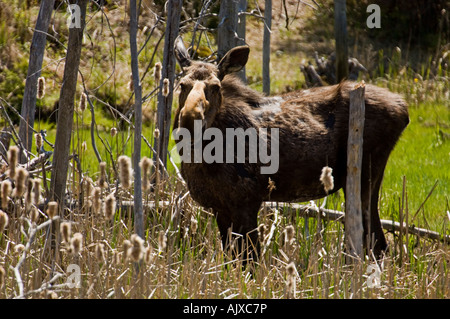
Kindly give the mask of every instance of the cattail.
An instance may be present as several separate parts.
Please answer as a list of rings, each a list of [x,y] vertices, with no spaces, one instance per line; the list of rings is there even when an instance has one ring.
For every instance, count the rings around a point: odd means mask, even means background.
[[[5,282],[5,275],[6,273],[3,267],[1,265],[0,267],[0,289],[2,288]]]
[[[30,211],[29,210],[34,201],[33,182],[33,180],[31,179],[27,179],[27,185],[25,199],[25,205],[26,211]]]
[[[72,238],[70,244],[70,248],[72,253],[76,255],[77,254],[82,250],[82,245],[83,237],[81,233],[75,233]]]
[[[89,177],[84,177],[83,180],[83,184],[84,192],[87,198],[88,197],[91,195],[91,194],[93,190],[93,182],[91,178]]]
[[[154,70],[154,77],[155,83],[158,87],[160,85],[161,75],[162,66],[161,62],[157,62],[155,65]]]
[[[104,261],[105,259],[104,244],[100,243],[97,243],[95,247],[95,252],[96,258],[100,261]]]
[[[191,216],[190,223],[190,227],[191,231],[193,234],[197,232],[198,224],[198,222],[196,218],[192,217]]]
[[[126,189],[130,188],[132,181],[131,182],[132,174],[131,161],[129,157],[124,155],[123,155],[118,158],[120,175],[119,175],[122,186]]]
[[[164,97],[167,97],[169,94],[169,86],[170,82],[168,78],[165,78],[163,81],[163,89],[162,93]]]
[[[16,254],[20,254],[25,250],[25,246],[22,244],[18,244],[14,246],[14,251]]]
[[[83,92],[82,91],[80,98],[79,106],[79,110],[82,112],[84,112],[86,108],[87,99],[87,95]]]
[[[16,167],[18,163],[19,149],[17,146],[11,146],[8,151],[9,171],[9,176],[11,179],[15,179],[16,171]]]
[[[150,168],[153,164],[153,161],[147,157],[143,157],[140,162],[140,166],[142,170],[143,174],[142,181],[142,190],[145,192],[149,190],[150,188]]]
[[[4,212],[0,210],[0,233],[2,233],[7,226],[8,224],[8,219],[9,221],[8,215]]]
[[[45,93],[45,79],[44,77],[40,77],[38,78],[37,89],[37,97],[38,99],[42,99],[44,97]]]
[[[129,255],[130,254],[132,245],[130,241],[128,240],[124,240],[123,242],[123,246],[124,258],[127,259],[128,259]]]
[[[39,133],[37,133],[33,136],[35,136],[37,152],[40,153],[41,150],[43,145],[43,138],[41,134]]]
[[[68,244],[70,243],[71,231],[71,223],[67,222],[64,222],[60,224],[60,233],[61,231],[63,241],[67,243]]]
[[[151,264],[151,263],[153,259],[153,250],[151,246],[148,246],[145,251],[144,258],[144,262],[147,264]]]
[[[100,168],[100,177],[98,181],[98,186],[101,188],[107,187],[108,183],[107,185],[106,165],[106,162],[102,162],[99,164]]]
[[[117,128],[113,127],[112,127],[110,131],[111,138],[112,137],[114,137],[117,133]]]
[[[157,140],[158,139],[160,135],[160,131],[157,127],[154,131],[154,136]]]
[[[115,212],[116,200],[114,194],[115,193],[112,193],[108,195],[105,200],[105,211],[104,209],[105,216],[107,220],[111,220],[114,216]]]
[[[322,172],[320,177],[320,181],[321,181],[324,187],[325,192],[328,194],[328,192],[334,188],[334,179],[332,175],[332,168],[325,166],[324,168],[323,166]]]
[[[52,201],[48,203],[47,214],[50,219],[52,219],[56,216],[58,208],[58,203],[54,201]]]
[[[13,197],[17,198],[22,196],[25,192],[26,188],[26,180],[28,176],[28,172],[25,168],[19,167],[16,171],[16,186],[13,193]]]
[[[130,81],[128,83],[128,87],[129,91],[133,92],[134,90],[134,83],[132,73],[130,73]]]
[[[36,178],[37,179],[33,179],[33,191],[34,195],[33,198],[34,205],[37,207],[39,203],[40,199],[40,179]]]
[[[38,209],[36,207],[32,207],[30,213],[30,219],[33,224],[37,223],[38,220],[40,215]]]
[[[164,231],[160,231],[158,237],[158,245],[159,253],[161,253],[166,249],[167,243],[167,239],[166,235]]]
[[[6,180],[1,183],[1,197],[2,209],[5,210],[7,209],[9,200],[9,196],[11,193],[12,189],[11,182],[8,180]]]
[[[294,237],[295,231],[294,227],[292,225],[288,225],[285,229],[285,242],[289,244],[293,241]]]
[[[144,252],[144,241],[139,235],[135,234],[134,234],[132,235],[131,236],[131,250],[129,254],[129,257],[130,255],[132,261],[136,262],[142,259]]]
[[[102,203],[101,198],[101,188],[99,187],[94,187],[93,192],[93,208],[95,213],[98,214],[101,212],[101,207]]]
[[[287,277],[287,281],[286,286],[288,294],[288,298],[295,296],[295,280],[296,276],[295,275],[296,273],[295,264],[292,262],[286,266]]]

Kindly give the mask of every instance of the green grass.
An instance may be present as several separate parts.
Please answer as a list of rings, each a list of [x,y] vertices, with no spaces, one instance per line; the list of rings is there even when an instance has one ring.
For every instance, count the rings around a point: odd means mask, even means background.
[[[390,157],[385,173],[383,182],[381,204],[383,218],[393,217],[398,221],[398,203],[402,196],[403,186],[403,175],[406,179],[406,188],[408,196],[408,206],[410,214],[415,214],[427,197],[437,181],[437,186],[419,212],[414,223],[430,228],[436,231],[442,231],[443,223],[448,218],[446,213],[449,209],[450,183],[450,140],[446,137],[450,129],[447,125],[450,121],[450,109],[444,105],[432,103],[424,103],[417,106],[410,107],[410,123],[403,134]]]

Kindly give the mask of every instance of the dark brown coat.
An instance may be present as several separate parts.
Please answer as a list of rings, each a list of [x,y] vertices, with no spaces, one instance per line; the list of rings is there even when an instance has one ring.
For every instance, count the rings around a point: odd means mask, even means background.
[[[344,82],[338,85],[317,88],[285,94],[280,97],[265,97],[246,86],[231,74],[244,66],[248,56],[248,47],[239,47],[230,51],[218,65],[190,60],[182,45],[178,42],[177,55],[180,64],[185,68],[178,108],[173,128],[184,127],[192,130],[193,119],[204,119],[204,128],[215,127],[225,133],[225,128],[279,128],[279,169],[275,174],[265,175],[260,173],[261,163],[182,163],[181,172],[187,183],[192,198],[203,206],[214,210],[220,231],[226,244],[228,230],[232,228],[233,232],[247,235],[257,246],[257,215],[262,202],[269,199],[269,176],[276,188],[270,193],[270,201],[306,201],[320,198],[327,195],[319,179],[323,166],[333,168],[334,186],[330,193],[345,189],[349,111],[349,93],[354,87],[354,83]],[[365,118],[361,193],[363,210],[370,210],[370,220],[364,223],[365,236],[369,232],[376,245],[372,247],[378,256],[388,246],[381,228],[378,211],[378,197],[383,174],[389,155],[409,121],[407,106],[401,96],[372,85],[366,85],[365,94],[366,114]],[[201,88],[201,92],[192,92]]]

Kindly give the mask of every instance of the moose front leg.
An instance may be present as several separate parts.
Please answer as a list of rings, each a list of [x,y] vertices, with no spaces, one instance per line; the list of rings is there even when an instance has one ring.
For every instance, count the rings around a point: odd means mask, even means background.
[[[216,214],[217,222],[222,239],[223,249],[225,253],[231,249],[234,258],[242,258],[243,265],[252,260],[257,260],[259,252],[259,245],[257,229],[257,217],[259,206],[258,208],[248,209],[239,208],[227,211],[218,211]]]

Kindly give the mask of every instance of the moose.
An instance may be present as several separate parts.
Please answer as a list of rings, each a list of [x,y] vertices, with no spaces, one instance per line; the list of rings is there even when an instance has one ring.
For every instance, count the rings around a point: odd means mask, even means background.
[[[180,83],[179,105],[174,118],[173,133],[181,129],[188,130],[194,136],[194,123],[199,122],[203,131],[212,128],[224,134],[228,128],[263,128],[278,129],[278,170],[270,174],[261,174],[261,167],[265,164],[260,161],[249,161],[248,153],[244,161],[216,162],[194,161],[182,161],[180,171],[187,184],[191,197],[202,206],[213,210],[222,239],[224,249],[230,246],[232,241],[239,243],[245,258],[257,258],[259,247],[257,224],[258,213],[263,201],[301,202],[322,198],[345,187],[347,170],[347,148],[349,120],[349,93],[356,84],[345,80],[335,85],[291,92],[278,96],[268,97],[248,87],[236,75],[247,63],[250,50],[248,46],[239,46],[228,51],[218,63],[192,60],[180,36],[175,43],[174,51],[177,61],[184,71]],[[366,84],[365,89],[365,120],[363,138],[363,152],[361,174],[361,202],[365,217],[363,223],[365,246],[370,248],[380,258],[388,246],[380,222],[378,207],[379,192],[388,157],[409,121],[407,106],[402,97],[383,88]],[[334,188],[326,192],[319,178],[325,165],[333,169]],[[272,141],[270,131],[265,137],[269,146]],[[252,150],[246,146],[246,153]],[[190,144],[193,149],[196,141]]]

